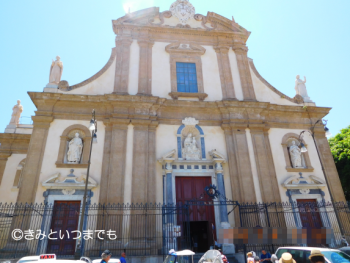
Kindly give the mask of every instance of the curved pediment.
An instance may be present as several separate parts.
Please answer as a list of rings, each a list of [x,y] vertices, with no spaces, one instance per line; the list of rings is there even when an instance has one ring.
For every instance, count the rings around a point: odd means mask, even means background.
[[[72,169],[70,174],[66,176],[62,176],[61,173],[57,173],[42,182],[42,186],[48,189],[83,189],[85,188],[86,176],[85,174],[81,174],[80,176],[76,176],[73,174],[74,170]],[[91,189],[97,186],[98,184],[94,179],[89,176],[88,183],[88,189]]]
[[[291,176],[286,179],[283,183],[282,186],[283,186],[288,189],[298,189],[302,188],[313,189],[317,189],[322,188],[326,186],[326,184],[324,180],[318,177],[313,175],[309,175],[308,177],[299,176],[295,175],[296,176]]]

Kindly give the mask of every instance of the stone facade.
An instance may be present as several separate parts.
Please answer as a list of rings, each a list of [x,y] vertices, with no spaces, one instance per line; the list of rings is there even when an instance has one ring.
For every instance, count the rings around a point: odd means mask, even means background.
[[[312,103],[305,104],[280,92],[259,75],[251,59],[247,57],[248,49],[245,44],[250,33],[235,22],[210,11],[207,15],[194,14],[181,21],[169,11],[159,12],[159,8],[153,7],[128,14],[112,22],[116,43],[109,60],[102,70],[89,79],[64,89],[46,89],[42,92],[28,92],[36,108],[31,134],[9,133],[0,134],[0,200],[4,202],[44,202],[50,193],[45,182],[58,173],[67,177],[73,167],[76,177],[86,174],[91,137],[87,130],[91,116],[91,110],[95,108],[98,127],[98,143],[93,145],[90,175],[95,183],[90,186],[92,203],[117,203],[176,202],[174,177],[179,176],[211,176],[213,184],[218,185],[227,198],[240,202],[281,202],[290,200],[285,183],[286,179],[302,172],[306,176],[315,176],[325,181],[312,137],[304,137],[309,152],[304,157],[306,165],[304,169],[292,169],[287,150],[287,140],[295,137],[328,114],[331,108],[319,107]],[[323,199],[330,200],[329,189],[336,201],[345,201],[343,192],[322,125],[318,125],[315,129],[317,147],[320,151],[330,189],[322,183]],[[195,63],[198,92],[179,92],[177,88],[176,62]],[[80,130],[84,145],[80,163],[69,164],[65,160],[68,134]],[[183,125],[194,133],[193,145],[202,151],[200,160],[184,160],[181,155],[184,139],[182,129]],[[189,128],[183,124],[183,120],[190,117],[197,122]],[[235,225],[232,214],[228,219],[217,220]],[[69,191],[65,191],[65,200],[69,200]],[[166,185],[162,185],[162,177],[166,176]],[[72,196],[80,194],[81,190],[74,192]],[[303,196],[308,196],[305,190]]]

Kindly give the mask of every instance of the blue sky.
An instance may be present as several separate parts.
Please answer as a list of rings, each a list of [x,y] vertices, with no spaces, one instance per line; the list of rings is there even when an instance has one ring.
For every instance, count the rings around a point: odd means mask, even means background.
[[[282,92],[292,97],[295,95],[294,82],[296,74],[307,77],[307,87],[310,98],[319,106],[332,107],[331,113],[326,117],[330,129],[333,135],[350,124],[350,89],[349,84],[350,68],[348,64],[350,59],[350,13],[350,0],[305,0],[224,0],[210,1],[190,0],[198,13],[205,14],[209,11],[213,11],[228,18],[234,16],[235,21],[252,33],[247,43],[249,49],[248,56],[253,59],[258,72],[271,84]],[[59,55],[64,64],[63,79],[68,81],[71,86],[90,77],[100,70],[109,59],[111,49],[115,44],[111,20],[125,15],[124,8],[129,5],[132,11],[158,5],[161,11],[168,10],[173,0],[105,0],[101,1],[83,0],[26,0],[1,1],[0,11],[1,57],[0,70],[1,94],[0,99],[0,133],[4,130],[10,119],[13,106],[19,98],[24,108],[22,123],[30,123],[30,117],[36,109],[26,91],[41,91],[48,82],[51,60]]]

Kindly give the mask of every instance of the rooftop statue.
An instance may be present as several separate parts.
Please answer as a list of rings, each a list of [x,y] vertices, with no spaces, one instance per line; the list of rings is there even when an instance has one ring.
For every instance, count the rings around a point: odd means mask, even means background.
[[[301,80],[299,75],[297,75],[296,78],[295,82],[295,86],[296,94],[301,96],[303,98],[304,102],[312,102],[309,96],[308,96],[305,83],[306,83],[306,78],[304,75],[304,80]]]
[[[50,67],[50,72],[49,83],[56,84],[57,84],[60,82],[62,74],[63,68],[63,64],[60,60],[60,57],[58,56],[56,56],[56,61],[52,60],[51,69]]]

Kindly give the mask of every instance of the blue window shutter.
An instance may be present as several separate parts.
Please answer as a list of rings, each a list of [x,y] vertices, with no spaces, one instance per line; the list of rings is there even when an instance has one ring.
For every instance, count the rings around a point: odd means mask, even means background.
[[[177,91],[180,92],[184,92],[197,93],[198,91],[197,79],[196,68],[196,64],[192,63],[176,62],[176,66],[177,84]]]

